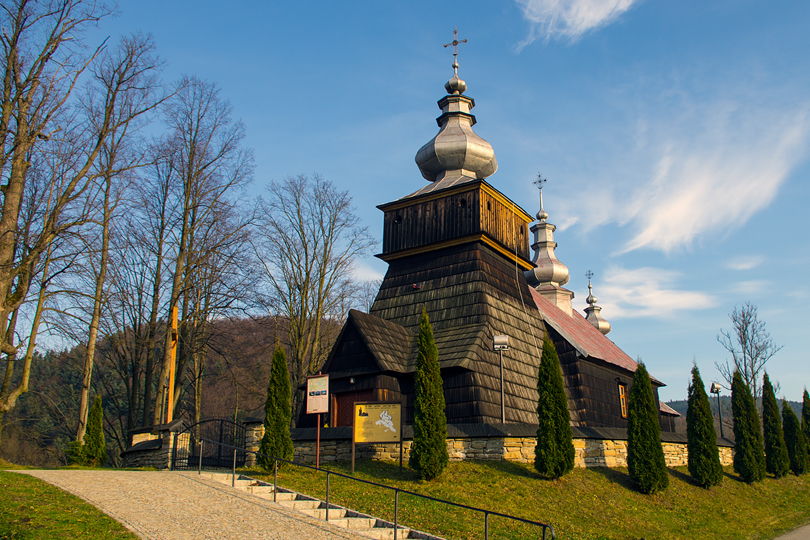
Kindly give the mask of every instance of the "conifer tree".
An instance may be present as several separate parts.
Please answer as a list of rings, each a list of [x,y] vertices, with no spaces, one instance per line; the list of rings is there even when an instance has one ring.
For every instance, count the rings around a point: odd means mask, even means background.
[[[558,354],[552,341],[545,335],[538,377],[538,420],[537,443],[535,450],[535,468],[544,478],[555,479],[571,471],[574,465],[574,451],[568,406]]]
[[[87,429],[81,454],[86,465],[97,466],[102,466],[106,460],[106,445],[103,424],[103,416],[102,399],[100,395],[96,395],[93,405],[88,415]]]
[[[763,444],[759,421],[753,397],[748,387],[743,380],[738,370],[732,377],[732,410],[735,440],[734,455],[734,469],[743,481],[750,483],[763,480],[765,474],[765,462]]]
[[[784,434],[790,463],[790,468],[795,475],[801,475],[807,471],[808,451],[806,439],[802,431],[799,419],[786,401],[783,401],[782,408],[782,414]]]
[[[668,477],[665,460],[661,443],[659,415],[649,375],[644,364],[639,364],[634,375],[629,397],[628,426],[628,466],[630,475],[640,492],[650,494],[662,490],[668,486]]]
[[[766,471],[778,478],[785,476],[789,469],[789,461],[779,407],[767,371],[763,378],[762,403],[763,410],[762,415],[765,453],[766,459]]]
[[[810,471],[810,396],[806,388],[803,393],[803,402],[802,411],[801,428],[808,446],[808,462],[807,467]]]
[[[719,456],[713,419],[707,394],[697,366],[695,364],[692,369],[692,380],[688,389],[687,429],[688,445],[688,468],[691,475],[698,484],[706,488],[719,484],[724,476]]]
[[[415,392],[413,438],[409,461],[410,466],[425,480],[435,479],[447,465],[449,458],[446,445],[446,418],[443,385],[438,358],[438,353],[427,311],[423,308],[419,323],[417,362],[415,377]]]
[[[285,351],[278,342],[276,342],[272,360],[265,411],[264,427],[265,431],[261,442],[257,461],[259,465],[268,470],[273,468],[275,458],[289,460],[293,459],[293,445],[290,432],[291,417],[292,413],[290,380]]]

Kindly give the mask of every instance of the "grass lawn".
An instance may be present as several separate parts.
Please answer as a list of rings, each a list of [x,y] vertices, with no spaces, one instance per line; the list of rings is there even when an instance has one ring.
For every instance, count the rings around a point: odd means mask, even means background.
[[[633,491],[626,469],[578,469],[558,481],[545,481],[536,477],[530,465],[500,461],[451,463],[439,479],[423,483],[408,469],[401,471],[395,463],[358,462],[357,477],[453,501],[552,524],[559,538],[591,539],[664,538],[770,538],[810,521],[810,475],[772,479],[751,485],[740,482],[729,468],[721,486],[707,490],[692,484],[685,468],[670,469],[670,486],[665,492],[649,496]],[[482,538],[484,517],[479,513],[449,507],[407,495],[400,495],[400,522],[415,528],[450,538]],[[331,501],[387,519],[393,519],[393,492],[333,476],[331,483]],[[279,484],[321,498],[325,497],[325,474],[290,466],[279,471]],[[493,538],[537,538],[541,530],[517,525],[499,518],[490,518],[490,533]],[[272,480],[272,476],[255,471],[244,473]],[[329,464],[333,471],[346,472],[346,467]]]
[[[72,538],[93,539],[133,539],[137,537],[116,521],[82,500],[34,477],[0,470],[0,540]]]

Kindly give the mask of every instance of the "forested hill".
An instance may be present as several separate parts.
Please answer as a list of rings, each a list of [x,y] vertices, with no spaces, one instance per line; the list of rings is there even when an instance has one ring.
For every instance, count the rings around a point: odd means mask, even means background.
[[[210,336],[203,359],[201,394],[201,414],[203,418],[217,417],[238,418],[255,417],[263,414],[272,350],[276,339],[285,347],[288,328],[285,319],[272,317],[222,319],[212,323]],[[65,443],[75,438],[84,346],[78,346],[66,351],[47,351],[33,361],[30,390],[21,397],[18,406],[5,418],[5,427],[0,445],[0,456],[16,463],[40,465],[63,463]],[[145,425],[144,419],[152,419],[148,407],[144,415],[143,399],[132,393],[133,364],[121,361],[114,353],[107,339],[99,343],[100,354],[94,370],[93,391],[103,396],[107,444],[112,464],[126,445],[128,429]],[[193,419],[194,401],[194,384],[190,374],[186,377],[178,408],[179,416]],[[326,336],[332,340],[337,332],[331,327]],[[137,372],[136,376],[143,379],[143,372]],[[331,348],[332,341],[323,346]]]
[[[671,407],[685,417],[687,412],[688,402],[687,400],[677,400],[665,402]],[[731,418],[731,400],[730,396],[722,396],[721,394],[720,400],[723,418]],[[788,400],[788,404],[792,407],[797,416],[801,417],[802,403]],[[717,399],[714,395],[710,395],[710,403],[713,415],[717,415]],[[781,407],[781,398],[779,401]]]

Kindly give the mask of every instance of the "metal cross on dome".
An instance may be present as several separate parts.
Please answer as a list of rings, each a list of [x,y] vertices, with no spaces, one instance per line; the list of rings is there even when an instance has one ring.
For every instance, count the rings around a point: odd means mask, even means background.
[[[588,280],[589,284],[590,285],[592,277],[594,276],[594,274],[590,269],[588,269],[585,275]]]
[[[540,173],[538,173],[536,179],[532,183],[538,188],[540,196],[540,208],[542,212],[544,210],[543,205],[543,198],[542,191],[545,184],[549,180]]]
[[[453,31],[453,41],[442,45],[446,48],[452,46],[453,46],[453,62],[452,66],[454,70],[454,74],[457,75],[458,73],[458,46],[461,44],[469,42],[467,39],[458,40],[458,30],[456,26]]]

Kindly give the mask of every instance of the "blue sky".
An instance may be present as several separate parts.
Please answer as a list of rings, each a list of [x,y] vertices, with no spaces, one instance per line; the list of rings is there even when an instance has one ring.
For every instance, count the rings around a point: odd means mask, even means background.
[[[476,102],[477,132],[494,146],[501,169],[488,180],[533,214],[538,196],[530,182],[539,170],[550,179],[544,194],[551,221],[559,225],[557,256],[570,267],[576,306],[584,306],[587,268],[595,271],[594,288],[614,329],[610,337],[633,357],[641,357],[657,377],[668,383],[661,398],[685,398],[691,362],[696,360],[706,381],[717,377],[713,362],[727,358],[715,338],[735,304],[755,302],[776,342],[784,346],[768,366],[772,377],[781,383],[783,395],[795,400],[810,381],[810,334],[808,326],[810,243],[806,232],[810,199],[810,2],[618,0],[521,0],[446,2],[237,2],[224,9],[221,1],[122,2],[118,15],[98,30],[113,37],[135,31],[153,35],[168,79],[189,73],[217,83],[247,127],[247,143],[255,150],[257,167],[252,193],[259,194],[267,182],[290,175],[319,173],[353,194],[358,213],[379,240],[383,215],[374,207],[424,186],[413,158],[418,148],[436,133],[437,102],[451,73],[448,43],[454,24],[470,42],[461,49],[460,72]],[[358,277],[384,274],[385,264],[370,257],[357,268]]]

